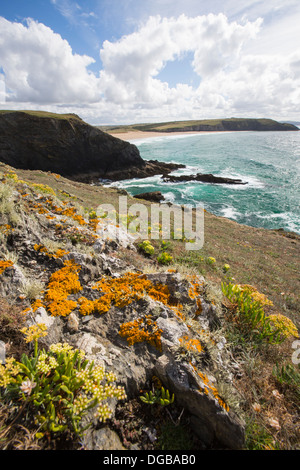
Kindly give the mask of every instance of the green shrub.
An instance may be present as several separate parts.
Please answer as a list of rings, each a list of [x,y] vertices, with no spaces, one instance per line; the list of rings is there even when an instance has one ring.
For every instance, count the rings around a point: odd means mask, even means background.
[[[297,329],[291,320],[279,314],[275,315],[267,315],[264,310],[264,307],[273,304],[266,297],[251,286],[247,285],[235,285],[231,283],[226,284],[222,282],[222,290],[224,294],[236,307],[236,321],[242,325],[246,326],[259,340],[266,340],[271,344],[281,344],[288,336],[298,336]]]
[[[173,261],[173,256],[166,252],[162,252],[158,257],[157,260],[159,264],[167,265],[172,263]]]
[[[144,240],[143,242],[139,244],[139,247],[143,253],[150,256],[153,255],[155,250],[153,246],[150,242],[149,240]]]
[[[150,391],[145,393],[143,396],[140,396],[141,401],[142,401],[147,404],[158,404],[162,406],[166,406],[174,402],[174,395],[173,393],[171,397],[169,390],[163,388],[165,387],[161,387],[161,389],[156,389],[155,392]]]
[[[273,369],[273,375],[277,381],[281,384],[282,387],[287,387],[295,396],[295,400],[300,400],[300,365],[295,365],[289,364],[279,365],[277,362]]]

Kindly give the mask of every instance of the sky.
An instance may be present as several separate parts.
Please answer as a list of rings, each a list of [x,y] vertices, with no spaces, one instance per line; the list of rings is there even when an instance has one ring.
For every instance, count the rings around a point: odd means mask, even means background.
[[[281,121],[300,121],[300,0],[42,0],[0,0],[0,109],[29,109],[63,113],[75,113],[92,125],[107,125],[237,117],[269,118]]]

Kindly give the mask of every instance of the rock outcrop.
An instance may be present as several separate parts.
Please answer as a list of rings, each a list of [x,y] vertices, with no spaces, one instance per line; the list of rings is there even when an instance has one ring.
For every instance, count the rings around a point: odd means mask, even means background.
[[[151,192],[141,193],[134,196],[135,198],[140,199],[147,200],[147,201],[159,203],[165,200],[164,196],[163,195],[160,191],[155,191]]]
[[[0,161],[5,163],[15,168],[48,171],[82,182],[96,182],[101,178],[113,180],[119,180],[131,178],[142,178],[172,171],[181,166],[172,164],[162,163],[154,161],[147,162],[142,159],[136,146],[112,136],[84,122],[77,115],[57,115],[49,113],[19,112],[0,112]]]
[[[2,229],[2,254],[7,260],[12,253],[17,253],[18,257],[3,265],[0,277],[0,295],[29,309],[27,325],[42,323],[47,326],[47,335],[39,340],[42,347],[46,349],[53,343],[66,343],[85,352],[87,358],[115,373],[119,383],[125,387],[128,401],[138,397],[141,389],[148,386],[154,374],[169,391],[175,395],[176,404],[188,412],[193,432],[201,441],[204,448],[242,449],[244,444],[244,423],[217,388],[220,375],[234,396],[234,371],[232,367],[232,359],[226,347],[226,341],[221,333],[222,319],[216,306],[207,299],[205,278],[198,276],[184,276],[176,272],[162,272],[144,273],[136,269],[118,255],[122,247],[127,247],[135,257],[135,247],[125,231],[115,240],[105,236],[105,219],[86,219],[78,214],[71,202],[60,203],[52,194],[37,194],[33,186],[10,175],[9,179],[2,179],[2,185],[13,184],[7,196],[14,211],[14,226],[12,230],[9,210],[0,214],[0,225]],[[109,424],[100,426],[90,414],[90,427],[81,442],[85,449],[123,449],[122,444]],[[77,289],[66,292],[65,300],[71,301],[71,309],[60,300],[64,295],[64,286],[67,281],[62,275],[64,266],[73,266]],[[47,301],[50,286],[49,280],[53,273],[60,273],[53,288],[59,288],[58,305],[53,291]],[[75,234],[78,240],[84,240],[84,246],[79,243],[72,244]],[[36,282],[41,283],[39,291],[31,289]],[[34,304],[39,299],[39,306]]]
[[[222,184],[233,184],[244,185],[248,182],[244,182],[240,179],[236,179],[225,177],[219,177],[212,174],[203,174],[199,173],[195,175],[182,175],[178,176],[172,175],[164,175],[162,179],[166,182],[171,182],[173,183],[180,182],[195,181],[207,183]]]

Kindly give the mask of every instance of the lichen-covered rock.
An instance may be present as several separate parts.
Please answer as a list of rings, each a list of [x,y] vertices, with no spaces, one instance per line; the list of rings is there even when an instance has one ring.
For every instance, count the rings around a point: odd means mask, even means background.
[[[178,403],[190,411],[194,419],[194,430],[199,437],[209,446],[215,439],[226,447],[233,449],[241,449],[244,444],[245,434],[243,421],[239,419],[234,413],[229,412],[225,404],[218,395],[214,382],[214,378],[198,370],[192,364],[176,362],[172,356],[162,355],[158,359],[155,365],[155,372],[161,380],[175,395]]]
[[[227,352],[226,342],[218,332],[218,327],[221,323],[217,309],[207,298],[205,279],[201,276],[184,276],[170,270],[149,274],[134,270],[119,254],[121,243],[116,242],[116,246],[107,244],[88,222],[74,213],[74,208],[67,204],[57,207],[48,196],[40,197],[33,192],[29,197],[21,184],[19,190],[11,194],[11,203],[22,201],[19,212],[20,216],[13,230],[9,229],[8,219],[2,220],[3,236],[2,250],[6,258],[1,257],[0,295],[9,296],[28,309],[27,324],[44,323],[47,327],[47,335],[39,340],[40,346],[46,349],[52,344],[66,342],[75,348],[84,350],[88,360],[100,364],[116,375],[118,383],[124,386],[129,400],[138,397],[141,391],[155,374],[175,397],[177,403],[189,412],[195,432],[207,446],[212,446],[215,441],[226,448],[243,448],[244,425],[218,390],[220,376],[233,391],[231,359]],[[90,449],[109,449],[122,447],[115,435],[106,426],[99,429],[91,415],[90,420],[91,425],[85,446]],[[83,236],[90,244],[82,251],[82,245],[77,242]],[[74,233],[77,235],[75,246],[68,237]],[[7,262],[8,255],[12,252],[19,255]],[[41,282],[41,288],[37,290],[36,281]],[[72,220],[67,223],[69,214]]]

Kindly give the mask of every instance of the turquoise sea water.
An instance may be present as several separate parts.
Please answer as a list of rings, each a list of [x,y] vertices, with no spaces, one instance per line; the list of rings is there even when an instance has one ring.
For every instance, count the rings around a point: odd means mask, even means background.
[[[283,228],[288,231],[300,232],[300,131],[298,132],[241,132],[207,133],[177,136],[171,135],[132,141],[138,148],[143,159],[186,164],[186,169],[173,172],[178,174],[210,173],[221,176],[242,179],[247,185],[223,185],[194,182],[176,183],[166,183],[158,176],[140,180],[128,180],[111,184],[123,188],[133,195],[144,192],[160,190],[169,202],[195,206],[200,203],[208,211],[216,215],[226,217],[246,225],[271,229]]]

